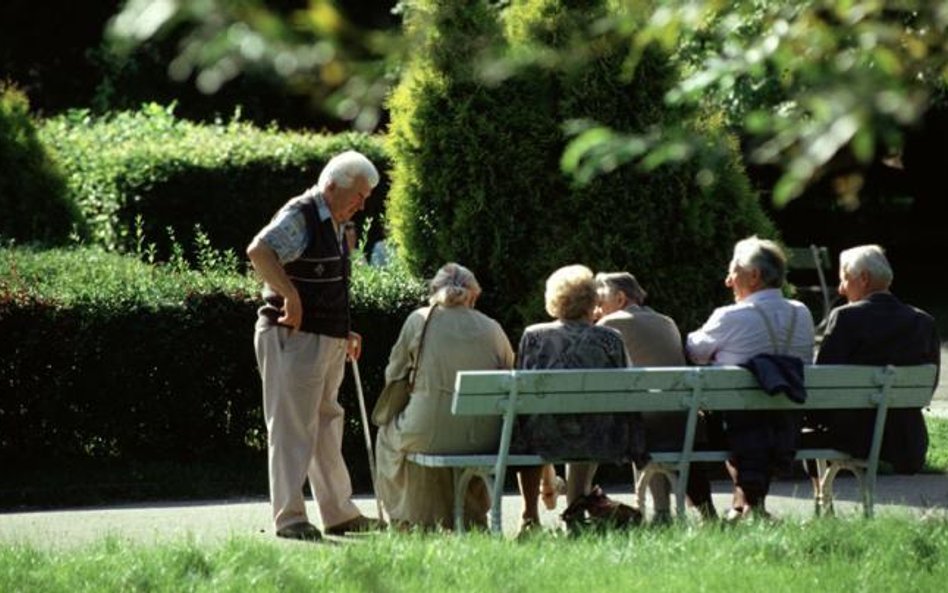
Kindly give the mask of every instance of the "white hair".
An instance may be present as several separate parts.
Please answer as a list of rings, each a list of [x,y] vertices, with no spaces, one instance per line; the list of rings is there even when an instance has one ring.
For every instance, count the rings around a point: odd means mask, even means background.
[[[888,287],[894,278],[894,273],[882,247],[876,244],[857,246],[840,252],[840,271],[849,276],[857,276],[864,271],[868,273],[871,279]]]
[[[760,273],[762,283],[769,288],[781,288],[784,284],[786,273],[786,256],[778,244],[773,241],[759,238],[755,235],[739,241],[735,244],[731,265],[744,270],[757,269]]]
[[[339,187],[346,188],[352,187],[358,177],[364,178],[372,188],[376,187],[380,179],[379,174],[374,164],[365,155],[353,150],[349,150],[334,156],[321,171],[317,184],[318,190],[324,190],[331,182],[335,182]]]
[[[481,288],[474,274],[467,268],[454,262],[450,262],[439,269],[435,276],[430,282],[430,293],[429,302],[432,306],[436,304],[446,307],[458,306],[467,303],[471,295],[480,295]]]

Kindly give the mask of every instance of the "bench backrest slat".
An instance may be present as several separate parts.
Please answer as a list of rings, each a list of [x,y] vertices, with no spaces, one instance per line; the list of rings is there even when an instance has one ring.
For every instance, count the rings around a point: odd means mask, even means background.
[[[576,413],[686,410],[696,385],[701,385],[701,408],[723,410],[782,409],[791,410],[875,407],[884,384],[886,368],[845,365],[813,365],[805,367],[808,401],[798,405],[781,395],[770,396],[761,391],[752,375],[741,367],[642,367],[619,369],[537,371],[469,371],[458,373],[452,410],[459,415],[498,415],[504,412],[513,380],[517,381],[517,413]],[[886,403],[890,407],[923,407],[931,401],[936,370],[934,364],[895,368]]]

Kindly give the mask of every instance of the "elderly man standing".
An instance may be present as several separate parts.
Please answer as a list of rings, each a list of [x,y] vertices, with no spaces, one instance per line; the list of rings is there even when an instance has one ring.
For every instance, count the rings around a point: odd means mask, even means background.
[[[686,364],[680,331],[672,319],[644,305],[647,294],[633,275],[627,272],[597,273],[596,278],[599,299],[598,324],[617,329],[621,334],[633,366],[682,366]],[[681,413],[654,412],[643,414],[648,450],[680,449],[684,438],[686,416]],[[689,475],[688,494],[691,501],[705,517],[715,516],[709,483],[705,475],[694,465]],[[657,475],[649,483],[655,510],[653,522],[661,523],[670,521],[670,485],[666,476]],[[636,468],[636,484],[638,480],[638,468]]]
[[[689,358],[697,364],[734,365],[745,363],[758,354],[778,354],[796,357],[802,361],[811,361],[814,342],[814,325],[809,309],[799,301],[785,299],[781,294],[786,272],[786,257],[775,242],[753,237],[736,242],[725,283],[733,292],[735,304],[716,309],[702,327],[688,335],[686,348]],[[764,505],[774,467],[788,466],[792,460],[798,432],[797,422],[786,414],[770,412],[726,413],[724,420],[731,453],[727,466],[735,485],[733,504],[726,518],[733,520],[756,513],[766,516]]]
[[[862,245],[843,251],[840,255],[840,282],[838,291],[849,303],[833,310],[828,317],[827,330],[816,359],[816,364],[911,365],[930,363],[940,365],[940,343],[934,319],[924,311],[903,303],[889,291],[893,276],[893,271],[881,247],[877,245]],[[880,458],[893,464],[898,473],[916,473],[923,467],[928,445],[927,429],[920,409],[890,409],[887,416]],[[876,413],[866,410],[829,411],[818,418],[825,427],[829,444],[861,457],[867,457],[871,444]]]
[[[349,150],[332,158],[324,167],[315,186],[286,203],[252,241],[246,251],[257,274],[264,282],[264,305],[260,310],[253,340],[263,385],[263,400],[268,439],[270,492],[276,536],[310,541],[322,538],[319,529],[308,521],[302,489],[307,477],[327,533],[335,535],[379,528],[384,525],[380,520],[363,517],[353,502],[351,480],[342,455],[343,410],[337,399],[347,356],[357,359],[361,350],[361,336],[350,330],[349,307],[350,254],[343,233],[343,224],[361,209],[380,177],[374,165],[361,153]]]

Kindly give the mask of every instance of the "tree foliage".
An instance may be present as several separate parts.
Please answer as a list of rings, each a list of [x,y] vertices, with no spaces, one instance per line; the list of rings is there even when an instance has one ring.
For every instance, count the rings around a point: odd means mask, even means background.
[[[725,108],[730,124],[750,138],[749,154],[754,161],[781,165],[783,173],[774,189],[774,201],[779,206],[798,196],[808,185],[834,169],[835,161],[846,161],[856,173],[836,185],[842,199],[855,206],[862,183],[861,173],[874,161],[899,154],[907,133],[937,105],[937,92],[948,80],[948,3],[944,0],[857,1],[849,0],[791,0],[783,3],[760,0],[669,0],[658,4],[640,29],[629,26],[640,21],[637,10],[611,20],[608,26],[628,36],[632,49],[630,58],[654,42],[676,53],[688,67],[682,80],[665,95],[670,105],[709,104]],[[641,160],[651,157],[651,166],[692,152],[687,150],[669,151],[668,147],[693,145],[694,137],[672,126],[651,135],[635,134],[609,138],[610,146],[589,136],[579,136],[573,148],[581,152],[598,151],[584,167],[580,159],[569,169],[581,176],[593,173],[597,159]],[[644,7],[657,3],[629,1],[626,5]]]
[[[470,265],[484,286],[483,306],[512,332],[543,317],[543,281],[559,266],[579,261],[599,270],[631,269],[645,282],[656,306],[665,309],[687,327],[697,324],[713,304],[724,300],[720,278],[733,241],[754,232],[773,232],[748,185],[734,140],[722,132],[720,117],[668,108],[661,99],[677,77],[667,54],[649,48],[630,71],[622,38],[610,32],[595,34],[595,27],[610,12],[604,1],[525,0],[502,6],[483,0],[444,2],[418,0],[406,10],[406,33],[416,39],[415,51],[390,102],[392,122],[388,138],[393,165],[388,217],[396,240],[417,273],[427,276],[449,259]],[[559,162],[567,141],[560,122],[595,118],[632,133],[682,120],[703,144],[700,148],[726,157],[703,164],[679,163],[645,174],[633,167],[613,167],[582,185],[573,184],[559,172]],[[525,56],[560,53],[580,39],[588,40],[588,60],[578,67],[565,63],[553,68],[530,65],[512,69],[493,84],[484,83],[484,69]],[[482,62],[470,59],[471,54],[491,57]]]
[[[665,100],[674,105],[710,105],[727,113],[729,125],[747,140],[747,152],[757,162],[778,166],[782,172],[774,190],[774,201],[781,206],[824,177],[839,175],[839,161],[846,164],[836,191],[849,207],[857,204],[865,170],[874,162],[898,157],[907,133],[924,121],[936,102],[932,93],[945,86],[948,65],[948,0],[735,0],[611,0],[612,12],[590,29],[560,30],[557,45],[523,44],[517,52],[498,55],[490,48],[469,47],[465,60],[478,65],[482,82],[497,82],[521,68],[552,68],[596,60],[594,36],[606,30],[625,40],[625,69],[629,71],[654,44],[686,64],[682,78],[666,92]],[[380,106],[400,65],[421,43],[414,33],[393,31],[391,23],[356,26],[331,0],[309,0],[301,10],[288,10],[289,2],[273,4],[252,0],[236,3],[217,0],[190,3],[160,0],[130,0],[111,28],[123,40],[142,40],[172,28],[187,31],[172,69],[185,73],[197,71],[198,84],[211,91],[242,70],[264,66],[284,75],[291,85],[312,88],[314,98],[364,130],[385,120]],[[666,163],[709,156],[699,135],[677,125],[655,126],[636,133],[581,121],[562,166],[580,182],[630,160],[647,171]],[[419,2],[402,0],[394,8],[405,13],[416,9]]]
[[[129,0],[109,26],[109,35],[118,51],[128,51],[150,40],[169,37],[175,39],[180,50],[169,65],[170,77],[180,80],[192,79],[203,93],[213,95],[244,72],[276,74],[284,79],[288,90],[307,94],[311,101],[361,130],[373,131],[382,119],[380,106],[389,88],[388,76],[399,60],[402,49],[393,19],[388,14],[395,0],[361,0],[343,3],[326,0],[281,0],[277,2],[216,0],[189,2],[178,0]]]

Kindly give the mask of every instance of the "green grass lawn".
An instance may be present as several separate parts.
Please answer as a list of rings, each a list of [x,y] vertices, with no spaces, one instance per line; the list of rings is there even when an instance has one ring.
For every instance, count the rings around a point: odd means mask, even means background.
[[[930,416],[925,418],[929,434],[929,447],[926,459],[926,472],[948,473],[948,419],[940,418],[935,418]]]
[[[279,591],[371,592],[506,591],[525,593],[620,591],[674,592],[719,591],[815,592],[820,591],[943,591],[948,578],[948,519],[935,519],[821,520],[733,526],[679,526],[575,538],[540,534],[525,542],[495,539],[481,533],[459,537],[448,534],[370,536],[339,544],[309,544],[276,540],[235,539],[210,546],[187,541],[150,547],[109,538],[85,549],[55,552],[22,547],[0,548],[0,591],[84,592]]]

